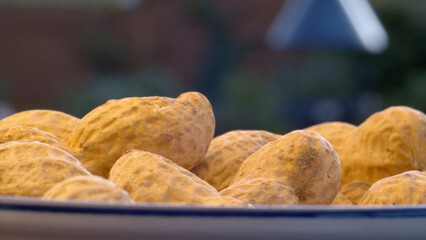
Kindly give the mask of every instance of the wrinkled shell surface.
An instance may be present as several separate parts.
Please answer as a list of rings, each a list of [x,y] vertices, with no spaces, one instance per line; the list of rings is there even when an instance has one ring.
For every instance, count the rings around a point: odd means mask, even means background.
[[[378,181],[372,185],[359,202],[359,205],[392,205],[415,204],[426,204],[426,173],[417,171],[409,171],[390,177],[388,177]]]
[[[426,170],[426,116],[421,112],[408,107],[391,107],[383,111],[376,113],[371,116],[355,130],[346,136],[346,141],[342,143],[342,147],[335,144],[335,148],[340,158],[342,167],[342,185],[358,180],[365,181],[369,183],[373,183],[383,178],[395,175],[410,170]],[[335,141],[331,139],[327,139],[332,142]]]
[[[242,180],[235,183],[221,191],[220,194],[224,197],[232,197],[238,199],[246,204],[261,205],[294,205],[298,204],[298,200],[293,189],[284,182],[273,178],[253,178],[255,179]]]
[[[0,129],[0,144],[13,141],[36,141],[48,144],[52,146],[58,147],[65,150],[68,148],[63,145],[57,137],[50,133],[32,127],[16,126],[12,126],[6,128]]]
[[[201,94],[193,92],[181,94],[177,99],[162,97],[127,98],[118,100],[111,100],[95,109],[86,115],[75,128],[70,139],[69,146],[78,152],[78,157],[89,171],[96,175],[106,176],[116,160],[128,150],[133,149],[138,149],[155,153],[170,159],[186,169],[190,169],[197,165],[203,158],[213,137],[215,126],[215,121],[212,109],[208,100]]]
[[[0,121],[0,129],[9,127],[14,126],[18,126],[33,127],[52,134],[59,138],[63,143],[67,143],[74,128],[80,120],[77,118],[59,111],[47,110],[29,110],[17,113],[5,118]]]
[[[271,133],[266,131],[258,130],[238,130],[234,131],[231,131],[214,138],[211,142],[205,158],[191,171],[201,178],[209,183],[219,191],[229,186],[230,183],[244,160],[250,155],[267,143],[278,139],[281,135]]]
[[[286,182],[289,186],[293,188],[301,204],[330,204],[337,194],[340,184],[340,179],[341,171],[339,157],[332,147],[330,143],[314,131],[302,130],[298,130],[287,134],[274,141],[267,144],[247,158],[243,163],[231,185],[243,179],[251,179],[260,177],[273,178]]]
[[[117,186],[129,192],[132,199],[137,202],[175,203],[202,203],[211,198],[220,197],[219,193],[211,185],[199,178],[194,174],[176,164],[172,161],[161,156],[153,153],[137,150],[130,150],[117,161],[112,168],[110,174],[110,179],[117,184]]]
[[[82,166],[80,162],[68,153],[58,148],[40,142],[22,141],[17,141],[0,144],[0,194],[22,196],[42,196],[48,190],[56,184],[70,177],[81,175],[89,175],[90,173]]]
[[[354,181],[347,184],[341,188],[340,192],[344,195],[345,195],[347,199],[351,201],[353,204],[357,205],[360,199],[361,199],[371,186],[371,184],[363,181]]]
[[[342,122],[325,122],[327,123],[323,123],[312,126],[308,128],[306,128],[306,130],[310,130],[318,132],[319,134],[330,142],[337,153],[339,153],[340,147],[344,146],[344,142],[348,140],[348,135],[358,128],[354,125],[348,123]]]
[[[48,199],[59,199],[63,200],[70,199],[79,200],[94,201],[117,202],[131,203],[133,202],[127,192],[117,187],[113,182],[103,178],[96,176],[76,176],[67,179],[55,185],[44,194],[43,198]]]

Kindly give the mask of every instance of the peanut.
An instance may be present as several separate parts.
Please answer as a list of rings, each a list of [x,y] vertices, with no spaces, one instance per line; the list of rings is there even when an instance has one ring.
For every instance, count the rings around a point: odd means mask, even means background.
[[[339,191],[336,196],[332,203],[330,204],[333,205],[354,205],[344,194]]]
[[[337,153],[341,152],[340,151],[339,147],[340,147],[344,146],[343,141],[344,143],[347,139],[349,134],[358,128],[354,125],[348,123],[340,122],[325,122],[327,123],[323,123],[315,125],[305,129],[306,130],[310,130],[318,132],[319,134],[330,142]]]
[[[117,187],[113,182],[103,178],[96,176],[76,176],[67,179],[55,185],[51,188],[44,194],[43,198],[48,199],[53,199],[64,200],[71,199],[78,200],[95,201],[114,202],[133,203],[128,193],[125,191]]]
[[[249,206],[251,205],[247,204],[240,200],[232,197],[215,197],[213,198],[209,198],[201,203],[203,204],[201,205],[216,206],[242,206],[244,205]]]
[[[116,183],[118,187],[128,191],[132,199],[137,202],[172,203],[187,203],[200,204],[212,198],[216,198],[220,197],[219,193],[210,185],[186,169],[181,167],[172,161],[154,153],[138,150],[130,150],[119,159],[115,163],[111,170],[109,179]]]
[[[267,144],[251,155],[244,161],[230,186],[239,181],[262,177],[269,178],[273,178],[285,182],[294,190],[300,204],[330,204],[335,197],[339,188],[341,171],[339,157],[332,147],[330,143],[314,131],[304,130],[298,130],[287,134],[274,141]]]
[[[411,108],[402,106],[388,108],[371,116],[358,127],[354,130],[344,131],[343,136],[336,134],[325,134],[325,138],[330,141],[340,157],[342,168],[342,185],[358,180],[373,183],[383,178],[407,171],[412,170],[426,170],[426,116],[421,112]],[[332,129],[337,126],[329,125],[330,129],[326,132],[338,132],[342,128]]]
[[[242,180],[235,183],[221,191],[220,190],[220,194],[225,197],[232,197],[237,199],[241,201],[246,204],[261,205],[294,205],[298,204],[298,200],[293,189],[286,184],[286,182],[281,181],[274,178],[253,178],[255,179]]]
[[[63,149],[67,152],[67,147],[63,145],[57,137],[50,133],[32,127],[16,126],[13,126],[1,129],[0,130],[0,144],[13,141],[36,141],[44,143]]]
[[[29,110],[17,113],[5,118],[0,121],[0,129],[15,126],[35,127],[36,128],[50,133],[54,135],[61,140],[61,142],[66,144],[70,137],[72,131],[79,121],[79,119],[72,116],[59,111],[47,110]]]
[[[382,179],[373,184],[361,199],[358,205],[391,205],[414,204],[426,204],[426,173],[413,170]]]
[[[345,195],[347,199],[351,201],[353,204],[357,205],[359,201],[364,195],[371,186],[372,185],[368,183],[363,181],[353,181],[343,186],[340,191],[343,195]]]
[[[55,184],[73,176],[82,175],[90,175],[80,162],[68,153],[58,148],[42,143],[34,141],[14,141],[0,144],[0,194],[22,196],[41,196]]]
[[[243,162],[246,158],[268,142],[278,139],[280,135],[271,133],[266,131],[254,130],[237,130],[235,131],[231,131],[214,138],[211,142],[206,155],[204,159],[193,169],[191,171],[201,178],[209,183],[219,191],[229,186],[230,183]]]
[[[111,100],[88,113],[77,125],[71,135],[69,145],[87,169],[94,174],[106,176],[116,160],[128,150],[133,149],[139,149],[155,153],[170,159],[186,169],[190,169],[197,165],[204,157],[214,133],[215,121],[211,105],[203,95],[193,92],[189,92],[181,95],[176,99],[164,97],[154,97],[128,98],[117,100]]]

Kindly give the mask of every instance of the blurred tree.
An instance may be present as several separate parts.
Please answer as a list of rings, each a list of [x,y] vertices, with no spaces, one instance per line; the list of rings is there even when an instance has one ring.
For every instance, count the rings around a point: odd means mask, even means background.
[[[389,49],[381,55],[373,56],[359,55],[354,58],[361,68],[367,69],[368,73],[364,76],[366,81],[374,82],[373,91],[376,91],[383,96],[386,106],[395,105],[409,105],[426,113],[426,105],[424,99],[426,92],[425,84],[426,80],[425,70],[426,68],[426,16],[414,14],[414,10],[407,4],[377,4],[376,8],[390,36],[391,41]],[[421,5],[425,6],[424,2],[418,1],[416,5]]]

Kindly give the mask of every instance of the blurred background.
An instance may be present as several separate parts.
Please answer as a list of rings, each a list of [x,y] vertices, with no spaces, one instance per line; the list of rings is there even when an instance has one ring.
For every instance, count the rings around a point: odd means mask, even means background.
[[[284,133],[326,121],[345,121],[357,125],[371,114],[392,105],[407,105],[426,113],[426,1],[369,0],[389,36],[389,46],[383,53],[374,54],[350,50],[301,49],[276,51],[265,45],[265,35],[285,0],[218,0],[214,1],[196,0],[102,0],[12,1],[2,0],[0,4],[0,117],[4,117],[14,112],[31,109],[54,109],[79,117],[109,99],[133,96],[147,96],[156,95],[174,97],[185,91],[198,91],[207,96],[212,103],[217,123],[216,135],[233,129],[263,129],[279,133]]]

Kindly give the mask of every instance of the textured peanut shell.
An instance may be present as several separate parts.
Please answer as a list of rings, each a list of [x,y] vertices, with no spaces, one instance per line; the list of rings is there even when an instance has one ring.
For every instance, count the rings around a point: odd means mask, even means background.
[[[371,184],[363,181],[353,181],[343,186],[340,191],[343,195],[355,205],[357,205],[359,201],[364,195],[371,186]]]
[[[289,186],[293,188],[298,199],[301,204],[330,204],[337,194],[340,184],[340,179],[341,171],[339,158],[330,143],[317,133],[313,131],[305,130],[298,130],[287,134],[274,141],[267,144],[251,155],[244,161],[236,175],[231,185],[243,179],[250,179],[262,177],[269,178],[274,178],[286,182]]]
[[[330,142],[337,153],[339,153],[340,147],[344,146],[344,142],[348,140],[348,135],[352,132],[357,128],[356,126],[348,123],[342,122],[326,122],[324,123],[318,124],[305,129],[306,130],[310,130],[318,132],[319,134]]]
[[[103,178],[96,176],[77,176],[69,178],[55,185],[44,194],[43,198],[48,199],[66,200],[69,199],[77,200],[94,201],[112,202],[133,203],[128,193],[125,191],[117,187],[113,182]]]
[[[32,127],[18,126],[12,126],[6,128],[0,129],[0,144],[13,141],[36,141],[47,144],[63,149],[67,152],[67,147],[63,144],[60,141],[57,137],[50,133]]]
[[[80,162],[68,153],[56,147],[44,143],[28,141],[15,141],[1,144],[0,145],[0,194],[22,196],[34,196],[39,197],[56,184],[70,177],[81,175],[90,175],[90,173],[82,166]]]
[[[354,205],[343,193],[339,192],[338,192],[335,198],[332,202],[331,205]]]
[[[382,179],[373,184],[361,199],[358,205],[401,205],[422,204],[426,204],[426,173],[412,170],[414,171],[409,171],[393,176]]]
[[[5,118],[0,121],[0,129],[9,127],[14,126],[18,126],[33,127],[50,133],[54,135],[59,138],[62,143],[67,143],[70,137],[72,131],[79,121],[79,119],[70,115],[66,114],[62,112],[50,110],[29,110],[17,113]]]
[[[211,198],[220,197],[219,193],[210,185],[186,169],[181,167],[172,161],[154,153],[138,150],[130,150],[119,159],[115,163],[111,170],[109,179],[116,183],[118,187],[126,190],[134,201],[139,202],[170,203],[202,203]]]
[[[348,134],[344,135],[345,141],[336,141],[335,138],[341,139],[341,137],[336,135],[325,137],[332,143],[340,158],[342,167],[342,185],[358,180],[373,183],[383,178],[395,175],[399,173],[411,170],[426,170],[426,116],[421,112],[408,107],[398,106],[388,108],[385,110],[374,114],[353,131]]]
[[[164,97],[152,97],[128,98],[117,100],[111,100],[95,109],[83,117],[72,133],[69,145],[77,154],[79,158],[87,169],[94,174],[106,176],[116,160],[128,150],[133,149],[138,149],[155,153],[170,159],[186,169],[191,169],[202,160],[213,137],[215,126],[215,121],[212,109],[208,100],[201,93],[189,92],[181,95],[176,99]]]
[[[209,183],[219,191],[229,186],[230,183],[244,160],[250,155],[267,143],[278,139],[281,135],[271,133],[266,131],[258,130],[234,130],[214,138],[211,142],[206,155],[204,159],[193,169],[191,171],[201,178]]]
[[[237,199],[241,201],[246,204],[261,205],[294,205],[298,204],[298,199],[295,194],[294,190],[284,182],[273,178],[253,178],[255,179],[242,180],[235,183],[219,192],[224,197],[232,197]]]

